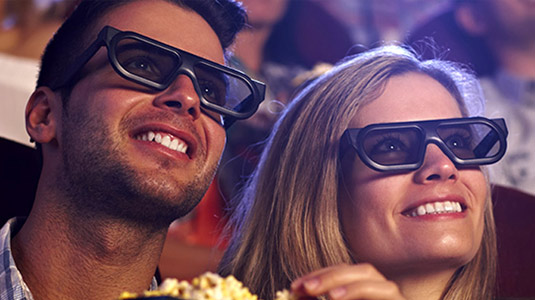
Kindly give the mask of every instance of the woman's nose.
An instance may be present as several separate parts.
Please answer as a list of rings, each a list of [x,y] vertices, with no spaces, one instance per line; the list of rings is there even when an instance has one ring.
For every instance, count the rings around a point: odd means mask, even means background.
[[[438,146],[433,144],[429,144],[426,148],[426,151],[423,164],[416,172],[416,181],[423,183],[432,183],[438,181],[445,181],[449,180],[456,181],[459,176],[458,170],[453,162],[449,158]]]
[[[192,79],[187,76],[181,74],[176,79],[164,92],[159,94],[154,100],[154,105],[164,109],[168,109],[178,114],[185,114],[191,116],[194,121],[199,118],[201,114],[200,104],[200,100],[193,84]]]

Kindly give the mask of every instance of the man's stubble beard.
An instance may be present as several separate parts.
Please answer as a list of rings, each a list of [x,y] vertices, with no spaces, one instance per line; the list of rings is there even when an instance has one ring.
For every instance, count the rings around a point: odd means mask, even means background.
[[[135,225],[159,228],[168,226],[172,221],[185,215],[197,205],[205,193],[213,177],[217,165],[212,166],[203,174],[197,174],[185,183],[176,182],[166,171],[167,167],[173,166],[171,161],[160,161],[160,168],[151,171],[145,170],[141,173],[130,165],[126,156],[118,141],[128,139],[126,132],[112,133],[106,126],[106,122],[97,116],[91,118],[82,113],[75,115],[63,116],[64,122],[63,133],[63,178],[59,181],[65,184],[62,188],[77,212],[91,218],[97,217],[120,219]],[[202,163],[197,161],[199,171],[203,170]]]

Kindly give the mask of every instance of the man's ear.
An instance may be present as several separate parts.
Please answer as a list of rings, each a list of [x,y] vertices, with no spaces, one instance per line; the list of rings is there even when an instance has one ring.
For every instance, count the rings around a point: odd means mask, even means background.
[[[474,4],[460,4],[455,10],[455,17],[457,24],[462,28],[468,33],[474,36],[481,36],[486,34],[488,30],[488,26],[486,18],[485,13]]]
[[[58,124],[61,113],[62,106],[61,101],[61,96],[47,87],[38,87],[32,94],[27,104],[25,112],[26,126],[27,131],[33,141],[43,144],[48,143],[56,139],[57,131],[59,129]]]

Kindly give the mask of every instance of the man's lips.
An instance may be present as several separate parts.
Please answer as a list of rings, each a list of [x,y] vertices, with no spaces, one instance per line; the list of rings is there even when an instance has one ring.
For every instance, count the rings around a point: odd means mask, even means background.
[[[170,149],[181,153],[186,154],[188,147],[186,143],[182,140],[174,137],[170,135],[163,132],[157,132],[149,131],[149,132],[138,135],[135,136],[135,139],[157,143]]]
[[[171,150],[181,154],[185,154],[192,159],[195,156],[197,148],[197,142],[192,136],[184,132],[163,126],[144,126],[133,131],[132,137],[137,140],[158,144]]]

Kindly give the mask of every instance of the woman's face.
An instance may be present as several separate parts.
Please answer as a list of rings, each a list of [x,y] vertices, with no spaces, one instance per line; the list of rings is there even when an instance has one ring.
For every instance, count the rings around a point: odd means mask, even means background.
[[[452,271],[465,264],[473,258],[480,246],[483,230],[486,193],[486,179],[479,168],[469,168],[457,169],[450,159],[434,144],[428,144],[423,165],[418,170],[402,173],[391,173],[374,171],[363,164],[355,151],[345,152],[342,162],[343,175],[340,185],[340,211],[343,229],[351,251],[358,262],[368,262],[373,264],[387,276],[394,278],[410,272],[441,269]],[[408,73],[392,77],[387,83],[383,94],[377,99],[362,106],[350,123],[349,128],[360,128],[373,123],[382,123],[463,117],[455,99],[441,84],[429,76],[417,73]],[[412,212],[420,206],[437,207],[449,205],[448,201],[452,203],[459,202],[463,212],[432,214],[428,213],[420,216],[412,216]]]

